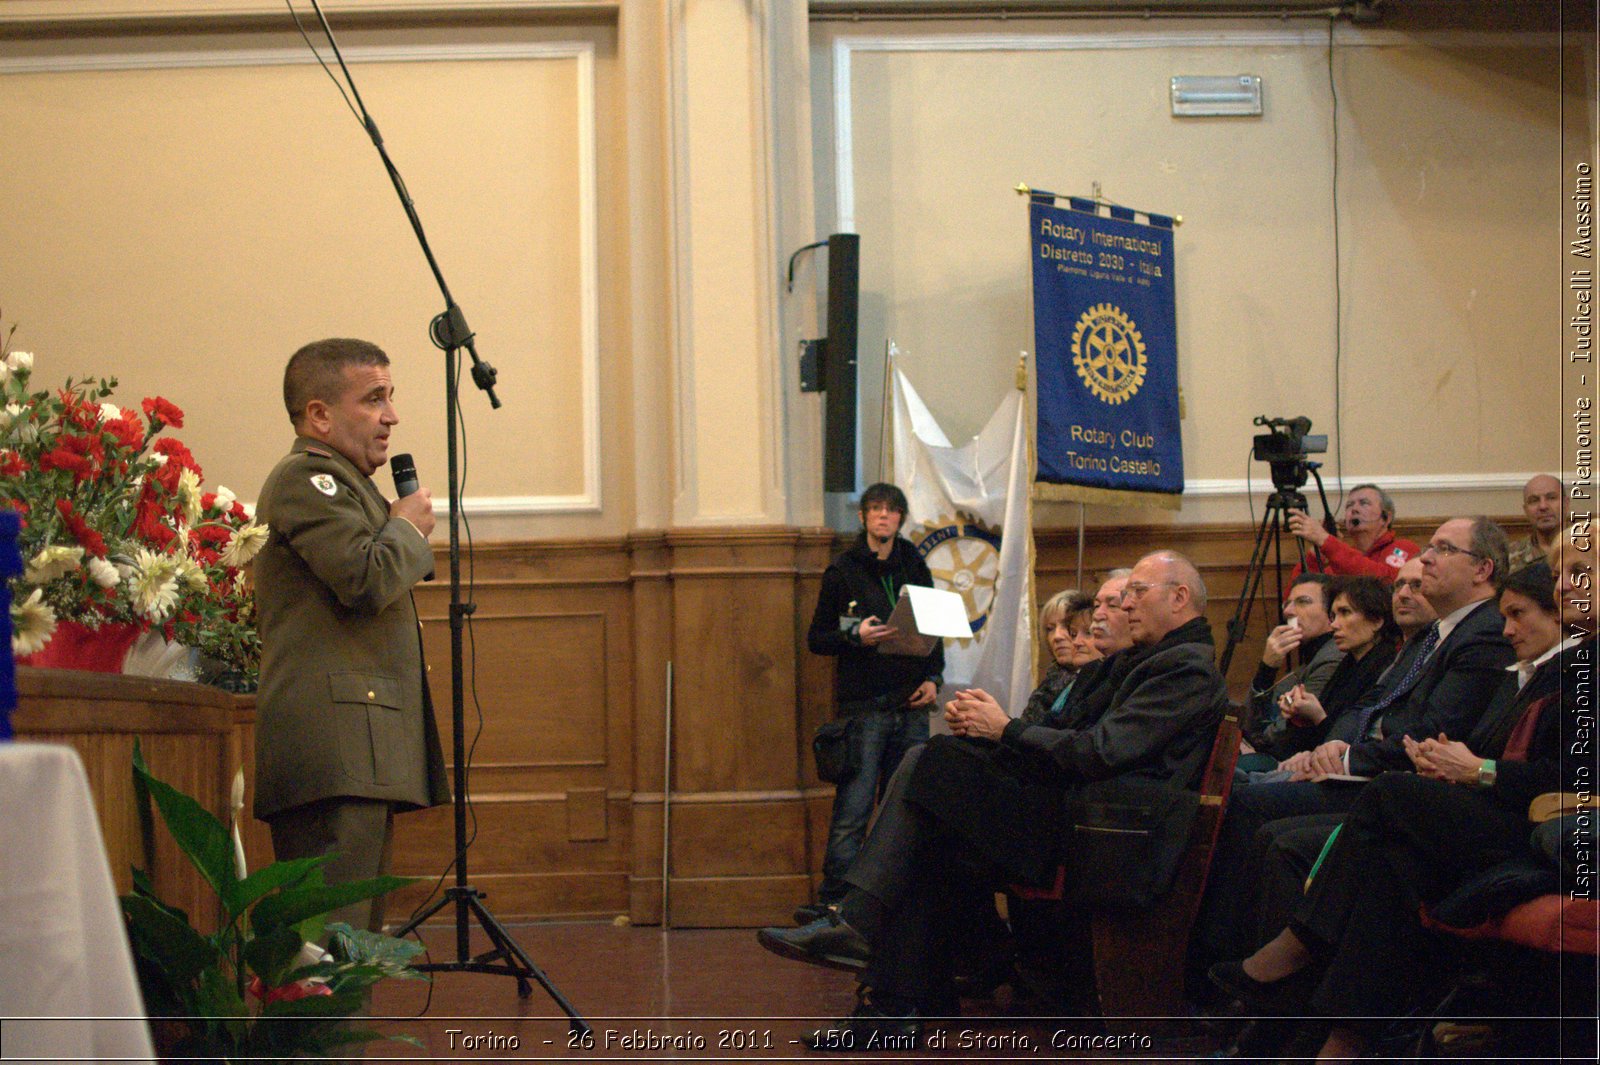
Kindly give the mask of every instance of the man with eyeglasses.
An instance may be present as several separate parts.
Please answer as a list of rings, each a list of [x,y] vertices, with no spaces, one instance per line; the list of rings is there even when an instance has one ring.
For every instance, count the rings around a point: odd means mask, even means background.
[[[1291,575],[1291,582],[1303,571],[1323,572],[1337,576],[1371,575],[1387,583],[1392,582],[1401,565],[1419,553],[1416,543],[1395,535],[1391,528],[1395,515],[1395,506],[1391,497],[1374,483],[1357,485],[1346,494],[1339,522],[1341,537],[1332,536],[1319,521],[1313,520],[1303,511],[1292,511],[1288,519],[1291,532],[1316,549],[1318,554],[1307,554],[1305,567],[1297,565]]]
[[[1438,618],[1397,657],[1396,666],[1350,714],[1354,741],[1334,739],[1315,749],[1295,780],[1236,786],[1224,817],[1201,918],[1198,942],[1213,951],[1238,942],[1245,916],[1254,910],[1252,857],[1273,833],[1272,823],[1284,818],[1346,813],[1353,804],[1364,780],[1385,771],[1414,772],[1403,739],[1469,735],[1490,701],[1515,653],[1502,633],[1502,621],[1494,601],[1498,576],[1506,573],[1508,541],[1502,529],[1489,518],[1454,518],[1439,527],[1420,556],[1420,591]]]
[[[1056,729],[1014,721],[991,701],[958,698],[947,704],[946,718],[955,736],[938,736],[908,753],[891,780],[862,850],[845,878],[852,888],[836,909],[803,928],[762,928],[758,942],[782,956],[830,967],[861,970],[864,990],[853,1016],[814,1033],[813,1046],[835,1050],[914,1046],[924,1016],[949,1014],[955,1005],[951,980],[953,919],[1006,883],[1050,884],[1065,855],[1062,842],[1070,837],[1067,795],[1086,782],[1133,775],[1191,789],[1197,786],[1227,704],[1225,684],[1216,668],[1213,638],[1204,616],[1206,589],[1192,562],[1165,550],[1141,559],[1124,587],[1122,605],[1133,646],[1114,657],[1105,711],[1074,727]]]

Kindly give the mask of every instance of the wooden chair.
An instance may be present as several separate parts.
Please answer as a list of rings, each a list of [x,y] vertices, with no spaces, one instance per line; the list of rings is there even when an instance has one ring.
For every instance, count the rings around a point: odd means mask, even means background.
[[[1199,809],[1171,889],[1154,907],[1133,911],[1096,911],[1090,916],[1095,989],[1102,1015],[1107,1018],[1179,1017],[1184,1011],[1185,960],[1192,927],[1198,911],[1239,754],[1243,708],[1231,707],[1220,723],[1201,781]],[[1024,899],[1063,899],[1065,892],[1065,868],[1061,868],[1051,889],[1011,888],[1013,893]]]
[[[1200,904],[1239,754],[1242,709],[1231,708],[1220,724],[1201,782],[1199,809],[1172,888],[1153,908],[1140,911],[1102,911],[1092,914],[1092,940],[1096,990],[1104,1017],[1176,1017],[1183,1014],[1185,961],[1191,932]]]

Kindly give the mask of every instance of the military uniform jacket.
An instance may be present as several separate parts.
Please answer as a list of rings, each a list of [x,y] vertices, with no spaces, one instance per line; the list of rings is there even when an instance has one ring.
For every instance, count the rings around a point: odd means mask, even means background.
[[[449,802],[442,751],[425,680],[419,625],[410,590],[434,565],[427,541],[410,522],[389,516],[388,503],[374,483],[334,449],[302,436],[269,476],[259,496],[257,518],[270,526],[269,540],[255,560],[255,580],[263,655],[258,703],[255,816],[263,818],[317,800],[339,797],[387,800],[405,809]]]

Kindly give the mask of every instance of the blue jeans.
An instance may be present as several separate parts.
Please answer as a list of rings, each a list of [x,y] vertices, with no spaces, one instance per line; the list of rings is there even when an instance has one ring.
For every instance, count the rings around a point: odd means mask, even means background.
[[[876,710],[859,713],[851,720],[851,742],[859,753],[859,771],[851,778],[837,787],[823,865],[824,880],[819,892],[819,901],[826,904],[837,903],[850,887],[843,879],[859,852],[876,802],[905,753],[915,745],[925,742],[929,735],[929,707],[917,709]]]

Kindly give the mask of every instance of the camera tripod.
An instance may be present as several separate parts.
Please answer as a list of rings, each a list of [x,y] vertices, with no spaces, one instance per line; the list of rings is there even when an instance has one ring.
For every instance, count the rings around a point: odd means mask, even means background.
[[[1256,600],[1263,582],[1269,551],[1272,555],[1277,597],[1274,603],[1281,604],[1284,596],[1282,539],[1288,528],[1288,515],[1296,510],[1309,514],[1308,500],[1297,488],[1304,483],[1304,473],[1287,479],[1292,487],[1285,486],[1274,463],[1275,490],[1268,499],[1255,539],[1243,586],[1234,613],[1227,626],[1228,637],[1218,668],[1226,677],[1234,653],[1247,632],[1249,614]],[[1317,462],[1303,462],[1303,468],[1315,478],[1324,514],[1324,527],[1332,527],[1333,520]],[[1304,570],[1306,547],[1300,538],[1288,532],[1295,545],[1296,560]],[[1314,546],[1310,551],[1321,566],[1321,554]]]

